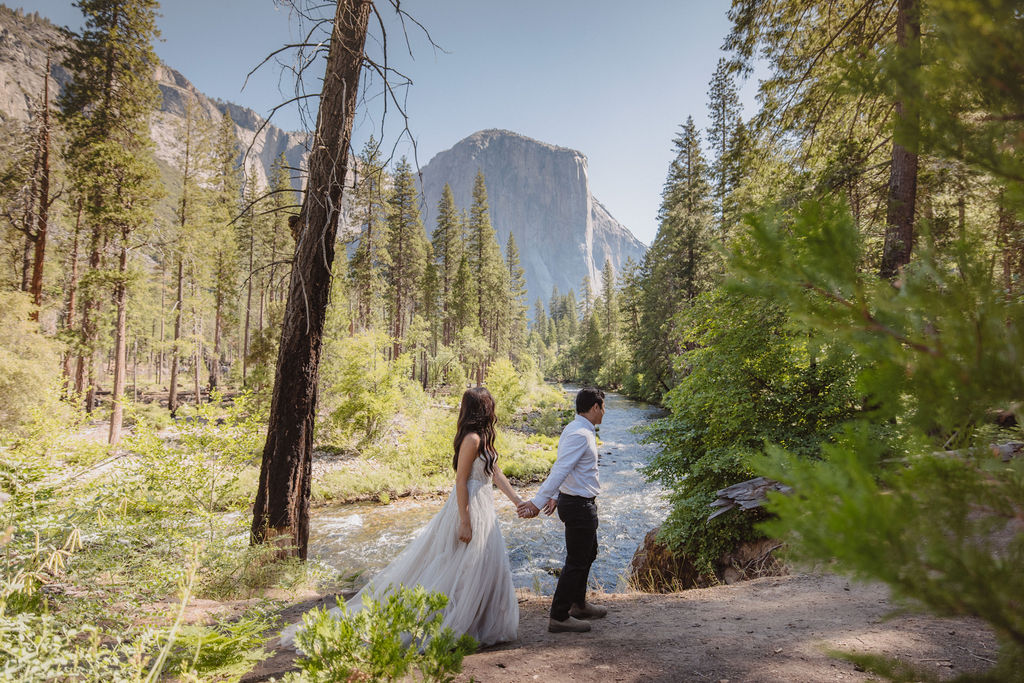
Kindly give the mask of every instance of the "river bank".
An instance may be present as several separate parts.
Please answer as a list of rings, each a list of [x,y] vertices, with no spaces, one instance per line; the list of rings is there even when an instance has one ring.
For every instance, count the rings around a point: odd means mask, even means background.
[[[519,640],[468,655],[458,681],[524,682],[529,681],[756,681],[760,682],[863,681],[878,679],[828,652],[834,650],[873,654],[897,659],[941,680],[987,671],[996,658],[996,639],[981,622],[973,619],[944,619],[900,610],[883,585],[856,583],[835,575],[803,573],[661,595],[631,592],[591,596],[611,608],[608,618],[594,622],[590,634],[551,634],[545,631],[550,597],[521,590]],[[255,668],[242,681],[266,681],[295,669],[295,653],[281,650]],[[311,599],[284,612],[286,621],[296,621],[304,610],[333,599]]]

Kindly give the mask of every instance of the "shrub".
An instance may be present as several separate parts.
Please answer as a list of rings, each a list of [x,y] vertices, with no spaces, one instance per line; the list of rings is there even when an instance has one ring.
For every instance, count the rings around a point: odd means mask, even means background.
[[[669,415],[650,424],[645,438],[663,446],[643,470],[648,477],[659,480],[668,490],[671,510],[659,536],[676,552],[687,554],[701,572],[714,569],[715,560],[741,543],[762,536],[754,527],[763,513],[723,515],[708,522],[709,506],[717,490],[755,476],[748,461],[768,441],[781,444],[806,457],[817,453],[821,443],[830,439],[837,425],[855,409],[850,354],[842,345],[816,349],[810,345],[808,335],[792,325],[779,307],[719,290],[699,297],[684,315],[679,327],[688,331],[683,341],[690,349],[677,358],[683,380],[664,396]]]
[[[31,320],[30,315],[34,308],[27,293],[0,291],[0,428],[17,429],[29,418],[32,409],[56,401],[56,392],[51,390],[57,383],[58,371],[58,345],[41,333],[37,322]]]
[[[329,418],[322,424],[329,437],[345,441],[356,439],[358,448],[379,438],[390,420],[397,414],[402,406],[403,388],[410,371],[410,358],[404,355],[392,363],[384,356],[390,340],[381,333],[368,332],[356,336],[329,340],[325,344],[324,360],[321,369],[322,400]]]
[[[342,613],[339,617],[324,609],[316,609],[303,615],[304,628],[296,636],[296,644],[306,655],[298,661],[303,677],[290,679],[323,683],[332,683],[356,680],[390,681],[404,677],[414,667],[426,681],[451,681],[461,669],[462,658],[476,649],[477,641],[466,635],[458,637],[448,628],[442,628],[443,610],[449,599],[441,593],[428,593],[421,586],[411,590],[400,586],[378,601],[364,597],[364,608],[352,613],[340,599],[337,604]]]
[[[526,395],[526,384],[509,359],[501,357],[490,365],[486,378],[486,386],[494,398],[496,406],[496,411],[499,422],[507,423],[522,405]]]

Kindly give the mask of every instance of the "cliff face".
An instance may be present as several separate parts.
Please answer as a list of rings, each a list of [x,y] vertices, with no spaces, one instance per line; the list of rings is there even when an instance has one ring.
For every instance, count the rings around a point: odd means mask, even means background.
[[[156,70],[155,76],[162,95],[161,107],[151,118],[150,129],[155,145],[155,156],[173,166],[177,163],[179,143],[177,129],[183,119],[185,103],[189,97],[195,98],[203,117],[209,121],[218,121],[224,113],[230,113],[235,123],[237,137],[242,151],[250,150],[247,165],[252,166],[254,160],[258,186],[266,187],[268,174],[272,164],[283,152],[290,166],[297,168],[301,166],[306,154],[304,134],[287,132],[269,124],[263,127],[264,119],[253,111],[237,105],[212,99],[202,93],[180,73],[162,63]],[[48,49],[52,52],[50,75],[58,87],[51,87],[51,97],[55,101],[71,76],[61,63],[63,47],[67,40],[58,28],[36,13],[26,13],[0,5],[0,121],[27,121],[39,102],[43,89],[43,77]]]
[[[509,131],[487,130],[475,133],[433,158],[422,170],[422,190],[425,198],[424,223],[429,234],[436,223],[437,207],[445,182],[450,185],[457,205],[468,210],[471,205],[474,180],[478,170],[484,173],[489,199],[491,220],[503,250],[510,233],[515,235],[527,281],[531,306],[538,297],[547,302],[554,286],[563,294],[573,288],[579,296],[583,277],[588,275],[596,293],[599,289],[601,271],[607,258],[618,276],[627,258],[641,261],[646,248],[593,197],[590,191],[586,157],[578,151],[540,142]]]

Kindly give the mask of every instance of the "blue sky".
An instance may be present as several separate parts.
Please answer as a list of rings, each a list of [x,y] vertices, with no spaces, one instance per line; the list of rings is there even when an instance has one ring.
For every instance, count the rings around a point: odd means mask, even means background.
[[[506,128],[549,143],[577,149],[588,156],[592,193],[635,235],[648,244],[654,239],[661,188],[672,156],[671,139],[689,114],[703,130],[707,125],[706,90],[728,29],[728,0],[636,0],[632,3],[590,0],[402,0],[401,7],[425,26],[444,52],[434,50],[418,28],[409,27],[411,57],[389,3],[378,2],[389,32],[390,64],[414,81],[403,96],[419,165],[479,129]],[[268,0],[166,0],[161,6],[159,56],[207,94],[247,106],[263,114],[295,92],[288,74],[275,65],[265,66],[242,91],[245,75],[273,50],[298,38],[301,29],[287,8]],[[30,0],[21,5],[28,11],[38,11],[58,24],[79,28],[81,16],[68,0]],[[372,133],[381,134],[378,89],[371,91],[353,136],[357,148]],[[399,137],[405,124],[392,111],[383,128],[385,143],[398,144],[397,153],[414,157],[411,143]],[[290,109],[274,116],[275,124],[290,130],[302,127],[298,113]],[[740,91],[747,117],[754,111],[754,83],[746,83]]]

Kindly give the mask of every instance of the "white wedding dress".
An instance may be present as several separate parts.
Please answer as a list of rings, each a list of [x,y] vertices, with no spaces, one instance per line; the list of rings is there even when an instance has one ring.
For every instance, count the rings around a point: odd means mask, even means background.
[[[428,591],[447,594],[449,601],[444,611],[443,626],[451,628],[456,635],[468,634],[484,646],[517,638],[519,611],[508,556],[495,511],[492,476],[486,473],[484,459],[479,456],[474,462],[468,482],[469,504],[472,538],[468,544],[458,539],[459,518],[456,493],[454,486],[443,507],[401,553],[346,604],[349,611],[361,609],[363,597],[367,595],[380,599],[390,587],[401,585],[410,588],[420,585]],[[303,626],[301,622],[284,629],[280,645],[294,648],[295,633]],[[330,612],[341,614],[335,606]]]

